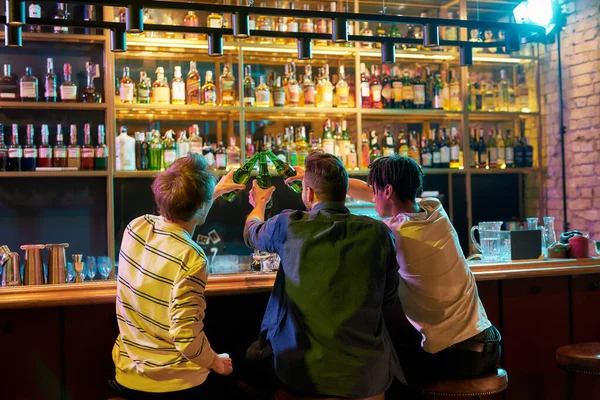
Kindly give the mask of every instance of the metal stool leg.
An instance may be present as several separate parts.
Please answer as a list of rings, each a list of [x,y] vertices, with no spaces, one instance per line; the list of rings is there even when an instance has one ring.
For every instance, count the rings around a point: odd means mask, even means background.
[[[565,400],[575,400],[576,388],[576,373],[571,371],[567,371],[567,376],[565,392]]]

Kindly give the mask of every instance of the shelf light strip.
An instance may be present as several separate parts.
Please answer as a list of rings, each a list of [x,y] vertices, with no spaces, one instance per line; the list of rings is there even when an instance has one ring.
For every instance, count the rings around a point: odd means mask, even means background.
[[[521,62],[521,60],[517,58],[501,57],[483,57],[473,56],[473,61],[489,62],[496,63],[512,63],[517,64]]]
[[[422,54],[398,53],[396,53],[396,58],[411,59],[422,59],[445,60],[449,60],[454,59],[454,56],[441,54],[437,55],[433,54],[432,55]],[[370,57],[379,56],[371,52],[359,52],[360,57]]]

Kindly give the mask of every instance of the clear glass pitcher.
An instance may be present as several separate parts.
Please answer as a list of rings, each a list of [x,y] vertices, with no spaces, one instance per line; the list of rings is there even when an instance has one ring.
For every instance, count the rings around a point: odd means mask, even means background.
[[[508,231],[501,231],[502,222],[482,222],[477,225],[472,227],[470,234],[473,244],[477,250],[481,252],[482,257],[482,261],[488,262],[493,261],[503,261],[511,258],[509,254],[507,257],[507,251],[510,252],[510,236]],[[475,238],[475,230],[479,230],[480,243]]]

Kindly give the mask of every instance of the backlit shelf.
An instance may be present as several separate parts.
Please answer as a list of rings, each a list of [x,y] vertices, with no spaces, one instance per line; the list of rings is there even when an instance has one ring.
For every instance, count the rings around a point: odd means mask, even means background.
[[[123,179],[138,178],[147,179],[156,177],[161,171],[116,171],[113,176],[116,178],[125,178]],[[213,170],[212,172],[217,176],[221,176],[227,174],[230,170]]]
[[[98,104],[92,103],[83,103],[81,102],[65,103],[58,102],[56,103],[40,101],[42,102],[29,102],[7,101],[0,101],[0,109],[24,109],[47,110],[107,110],[107,104],[105,103]]]
[[[32,41],[55,42],[60,43],[101,43],[105,42],[105,37],[102,35],[95,35],[73,34],[60,34],[60,35],[49,33],[31,33],[25,32],[22,35],[23,42]],[[0,33],[0,39],[4,39],[5,36],[4,33]]]
[[[371,119],[384,116],[389,117],[394,117],[410,119],[419,119],[421,120],[434,118],[447,119],[460,119],[463,113],[459,111],[433,110],[427,109],[360,109],[360,113],[366,118]]]
[[[534,168],[507,168],[503,169],[499,168],[472,168],[468,171],[472,174],[480,175],[495,174],[533,174],[545,172],[545,168],[532,167]]]
[[[469,111],[468,114],[469,121],[475,121],[498,120],[512,120],[520,118],[533,117],[538,117],[540,113],[534,112],[496,112],[474,111]]]
[[[329,108],[307,107],[245,107],[244,110],[246,115],[246,119],[250,119],[250,120],[259,118],[263,119],[282,120],[300,120],[306,118],[315,119],[335,117],[343,118],[351,115],[355,115],[357,110],[354,108]]]
[[[177,105],[167,104],[163,105],[153,104],[119,104],[115,106],[117,119],[122,120],[151,120],[155,119],[166,120],[197,120],[201,118],[205,120],[217,120],[226,118],[230,116],[239,116],[240,107],[235,107],[183,105]]]
[[[0,172],[0,178],[29,178],[33,177],[38,178],[63,177],[104,177],[108,176],[108,171],[35,171],[33,172]]]

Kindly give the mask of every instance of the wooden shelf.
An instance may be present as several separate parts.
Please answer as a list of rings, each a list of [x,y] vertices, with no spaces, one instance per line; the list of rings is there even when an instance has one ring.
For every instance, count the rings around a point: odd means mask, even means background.
[[[239,116],[240,107],[235,107],[183,105],[163,104],[165,105],[151,104],[119,104],[115,106],[117,119],[122,120],[194,120],[203,119],[218,120],[226,118],[230,116]]]
[[[333,117],[337,117],[341,118],[353,115],[356,115],[357,110],[354,108],[328,108],[306,107],[248,107],[244,109],[247,120],[259,119],[286,120],[317,119],[323,119]]]
[[[88,110],[92,111],[99,110],[107,110],[107,103],[102,103],[98,104],[77,102],[71,103],[63,103],[59,102],[55,103],[40,101],[42,102],[29,102],[7,101],[2,101],[0,104],[0,109],[17,109],[50,110]]]
[[[156,177],[161,171],[118,171],[114,173],[114,178],[138,178],[147,179]],[[212,171],[215,175],[220,176],[224,175],[230,171],[228,170],[216,170]]]
[[[408,119],[430,120],[431,118],[446,119],[459,119],[463,116],[461,111],[436,110],[428,109],[360,109],[360,112],[365,119],[376,119],[380,117],[394,117]]]
[[[36,171],[34,172],[0,172],[0,178],[38,178],[61,177],[108,177],[108,171]]]
[[[523,112],[496,112],[474,111],[469,111],[468,116],[470,121],[477,121],[500,120],[512,120],[520,118],[534,117],[538,117],[539,113],[535,112],[531,112],[527,113]]]
[[[482,175],[495,174],[530,174],[541,173],[546,170],[543,168],[539,168],[535,167],[533,168],[508,168],[504,169],[494,168],[487,169],[473,168],[468,171],[472,174]]]
[[[53,42],[60,43],[105,43],[105,36],[101,35],[68,34],[60,34],[60,35],[49,33],[35,33],[23,32],[22,37],[24,42],[31,41]],[[0,33],[0,39],[4,39],[4,33]]]

